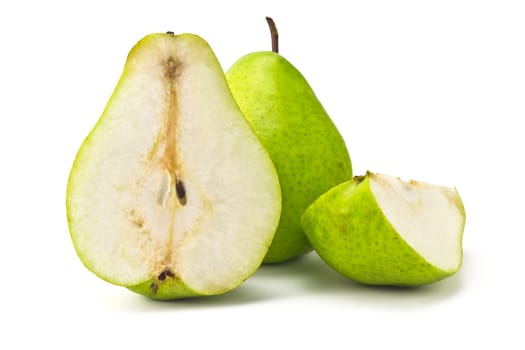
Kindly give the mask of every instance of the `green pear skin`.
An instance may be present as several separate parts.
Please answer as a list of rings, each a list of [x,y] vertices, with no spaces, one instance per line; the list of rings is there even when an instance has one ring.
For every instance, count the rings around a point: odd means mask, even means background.
[[[311,246],[300,225],[300,218],[306,208],[320,195],[335,185],[352,178],[352,166],[345,142],[303,75],[289,62],[279,54],[272,52],[254,52],[241,58],[227,71],[226,76],[232,93],[245,117],[253,128],[270,155],[278,172],[282,195],[282,208],[281,217],[276,234],[264,261],[266,263],[274,263],[286,261],[311,250]]]
[[[306,211],[302,217],[302,225],[309,239],[319,256],[333,269],[346,277],[358,282],[371,285],[418,286],[439,281],[457,272],[461,265],[462,251],[460,250],[457,266],[451,270],[445,271],[434,266],[408,245],[393,227],[377,203],[370,186],[370,178],[374,174],[367,174],[336,186],[316,200]],[[460,249],[464,224],[464,209],[458,195],[453,204],[463,214],[463,221],[460,225],[459,242]]]

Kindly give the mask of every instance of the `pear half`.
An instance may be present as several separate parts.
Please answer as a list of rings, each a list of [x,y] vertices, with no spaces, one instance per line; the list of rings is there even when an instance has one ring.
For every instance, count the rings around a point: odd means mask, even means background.
[[[367,173],[335,187],[316,200],[306,211],[302,217],[302,225],[311,243],[321,258],[334,269],[345,276],[361,283],[379,285],[417,286],[437,281],[453,274],[459,270],[462,262],[462,236],[466,218],[463,204],[455,188],[442,187],[412,180],[408,182],[386,175]]]
[[[101,117],[80,148],[71,171],[67,191],[67,213],[71,236],[78,255],[86,267],[104,280],[122,286],[155,299],[168,299],[192,296],[221,294],[238,286],[257,270],[263,259],[272,240],[279,221],[281,201],[278,176],[269,155],[241,113],[230,92],[222,69],[209,45],[200,37],[190,34],[174,35],[169,33],[148,35],[131,50],[120,80]]]

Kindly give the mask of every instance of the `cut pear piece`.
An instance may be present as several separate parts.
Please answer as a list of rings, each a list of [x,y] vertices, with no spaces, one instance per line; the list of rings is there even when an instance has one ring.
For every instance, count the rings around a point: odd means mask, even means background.
[[[212,50],[204,40],[192,34],[175,35],[169,34],[151,34],[141,40],[130,52],[121,78],[100,119],[79,150],[70,175],[67,192],[67,212],[71,236],[77,252],[86,267],[104,280],[157,299],[168,299],[200,295],[214,295],[232,290],[254,273],[261,263],[273,238],[280,216],[281,197],[277,173],[269,156],[235,103],[226,82],[224,74]]]
[[[462,236],[466,218],[463,204],[455,188],[442,187],[412,180],[408,182],[386,175],[368,173],[333,188],[316,200],[306,211],[302,217],[302,225],[311,243],[321,258],[334,269],[347,277],[362,283],[377,285],[417,286],[437,281],[453,274],[459,270],[462,262]]]

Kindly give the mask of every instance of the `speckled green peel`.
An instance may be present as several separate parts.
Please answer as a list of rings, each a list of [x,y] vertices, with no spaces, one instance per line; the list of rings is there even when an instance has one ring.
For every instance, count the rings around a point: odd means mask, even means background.
[[[350,158],[343,139],[305,79],[297,69],[283,57],[273,52],[255,52],[242,57],[227,71],[226,76],[231,90],[242,112],[271,156],[279,175],[282,193],[282,209],[280,222],[275,236],[264,262],[269,263],[286,261],[312,249],[300,225],[300,218],[306,208],[320,195],[332,187],[351,178],[352,170]]]
[[[371,177],[380,175],[368,174],[363,177],[358,177],[333,188],[324,194],[307,209],[302,218],[302,225],[310,241],[321,258],[335,270],[347,277],[359,282],[374,285],[418,286],[440,280],[457,272],[461,264],[461,251],[456,267],[446,270],[436,267],[410,246],[391,224],[380,207],[371,188]],[[463,221],[456,224],[460,250],[464,221],[464,210],[458,195],[457,208],[463,215]],[[456,251],[448,251],[449,254],[456,254]]]

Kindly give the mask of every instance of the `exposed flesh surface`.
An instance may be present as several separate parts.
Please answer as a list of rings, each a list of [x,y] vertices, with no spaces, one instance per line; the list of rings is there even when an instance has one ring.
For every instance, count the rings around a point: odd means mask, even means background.
[[[414,181],[404,182],[398,178],[385,175],[370,174],[370,182],[372,191],[379,206],[391,224],[401,237],[417,252],[430,263],[445,271],[455,271],[461,262],[461,237],[464,223],[463,206],[455,189]]]

